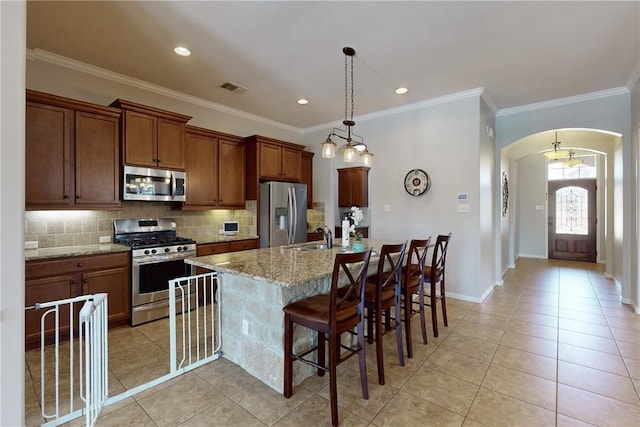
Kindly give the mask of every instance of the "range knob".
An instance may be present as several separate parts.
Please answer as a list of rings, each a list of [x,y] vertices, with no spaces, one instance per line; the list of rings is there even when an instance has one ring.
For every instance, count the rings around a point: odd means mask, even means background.
[[[189,250],[188,249],[188,246],[184,246],[183,249],[185,251]]]
[[[153,254],[157,253],[156,249],[152,249],[151,252]]]
[[[183,250],[183,247],[178,246],[177,249],[178,253],[179,252]]]
[[[164,249],[165,254],[166,253],[170,251],[170,249],[171,248],[167,247],[165,248]]]
[[[147,255],[151,252],[147,249],[147,250],[144,251],[144,254]]]

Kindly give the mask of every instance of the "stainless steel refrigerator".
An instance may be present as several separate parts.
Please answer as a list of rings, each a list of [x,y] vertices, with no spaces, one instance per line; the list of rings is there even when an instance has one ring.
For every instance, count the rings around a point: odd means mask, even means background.
[[[283,182],[267,182],[260,184],[259,229],[260,247],[264,248],[306,242],[307,223],[306,218],[307,194],[307,185]]]

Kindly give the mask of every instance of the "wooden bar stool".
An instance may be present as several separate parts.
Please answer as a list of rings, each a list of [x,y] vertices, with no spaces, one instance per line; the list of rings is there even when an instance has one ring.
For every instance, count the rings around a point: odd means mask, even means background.
[[[448,327],[446,308],[445,289],[445,265],[448,246],[452,235],[450,232],[448,235],[439,235],[434,248],[431,265],[425,266],[424,273],[424,282],[429,284],[429,294],[424,296],[429,298],[431,310],[433,330],[434,337],[438,337],[437,312],[437,300],[440,299],[443,315],[443,324]],[[436,291],[436,283],[440,283],[439,296]]]
[[[406,265],[402,268],[402,279],[401,292],[403,304],[403,311],[405,327],[405,335],[407,350],[407,357],[413,358],[412,346],[411,323],[411,318],[415,310],[413,310],[413,295],[418,293],[423,289],[424,273],[428,248],[430,246],[431,236],[424,240],[418,239],[414,239],[410,242]],[[427,345],[427,340],[425,328],[424,298],[419,296],[418,300],[421,322],[423,339],[423,343]]]
[[[367,316],[367,331],[369,342],[375,341],[379,384],[385,385],[384,372],[382,339],[383,333],[390,330],[389,310],[394,307],[394,323],[399,361],[400,366],[404,366],[400,304],[401,294],[401,282],[402,268],[406,247],[406,242],[399,244],[386,244],[382,246],[376,275],[367,278],[364,300]],[[387,312],[385,332],[382,328],[382,319],[383,312]]]
[[[290,304],[284,307],[285,338],[284,349],[285,356],[284,377],[284,397],[291,398],[293,385],[292,366],[294,360],[299,360],[316,368],[319,376],[323,376],[325,372],[329,371],[331,416],[332,425],[338,425],[336,366],[357,353],[359,360],[362,394],[364,399],[368,399],[368,390],[364,346],[364,290],[371,249],[360,253],[340,253],[336,255],[331,282],[330,294],[316,295]],[[293,354],[294,323],[316,331],[318,333],[316,346],[299,354]],[[357,344],[355,348],[342,345],[340,339],[342,333],[357,329]],[[325,336],[329,342],[329,360],[327,367],[325,363]],[[317,350],[317,363],[303,357]],[[347,355],[341,358],[341,349],[347,350]],[[344,286],[340,286],[339,280],[348,281]]]

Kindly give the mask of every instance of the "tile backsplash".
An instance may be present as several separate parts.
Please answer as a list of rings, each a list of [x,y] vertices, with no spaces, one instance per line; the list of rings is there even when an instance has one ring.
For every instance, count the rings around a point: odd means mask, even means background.
[[[219,230],[222,226],[223,221],[230,220],[239,221],[241,234],[256,235],[257,231],[256,225],[257,201],[246,201],[244,210],[225,210],[185,211],[173,210],[171,203],[122,201],[122,210],[112,211],[25,211],[25,241],[38,241],[38,248],[46,248],[66,246],[73,246],[99,243],[100,236],[108,236],[113,237],[113,220],[131,218],[155,218],[170,217],[175,218],[177,226],[177,235],[182,236],[187,236],[195,234],[201,229],[214,230]]]

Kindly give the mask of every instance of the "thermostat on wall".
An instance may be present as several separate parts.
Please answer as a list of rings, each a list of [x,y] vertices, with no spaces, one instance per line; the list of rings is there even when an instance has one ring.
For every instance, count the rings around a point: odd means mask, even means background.
[[[237,221],[224,221],[223,224],[223,233],[226,235],[235,235],[239,233],[239,222]]]

